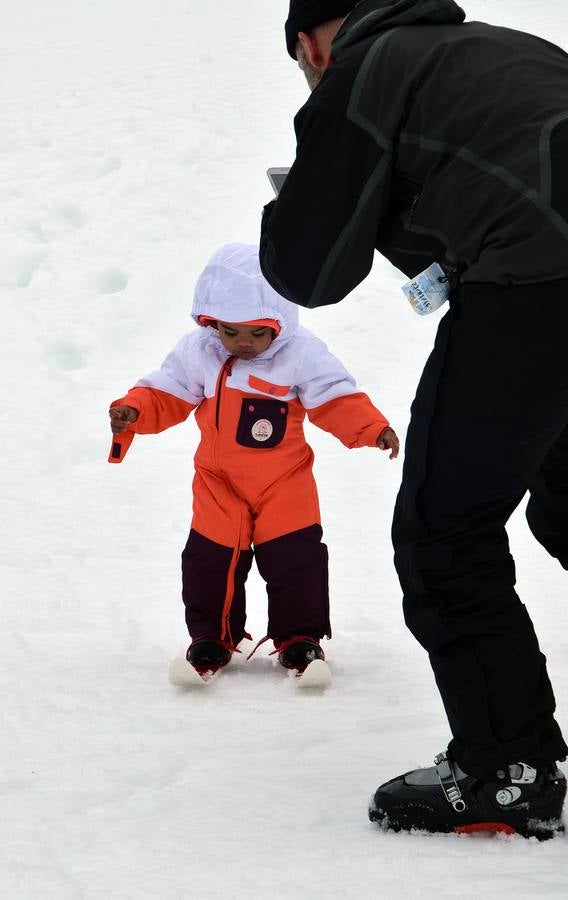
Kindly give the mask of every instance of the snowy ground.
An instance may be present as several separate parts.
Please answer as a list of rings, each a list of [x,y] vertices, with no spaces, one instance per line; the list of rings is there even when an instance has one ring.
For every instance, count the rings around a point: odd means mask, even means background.
[[[168,661],[186,645],[177,572],[189,521],[194,423],[138,442],[124,466],[108,467],[107,403],[154,366],[187,328],[193,281],[215,246],[230,240],[256,240],[261,206],[271,197],[265,168],[288,164],[293,154],[292,114],[305,98],[304,83],[285,53],[281,32],[287,0],[201,3],[178,0],[0,0],[0,202],[0,279],[2,322],[2,520],[0,527],[3,623],[0,635],[1,738],[0,892],[2,897],[29,900],[291,898],[558,898],[568,896],[567,840],[542,845],[517,839],[398,836],[378,834],[366,819],[366,800],[378,783],[415,765],[426,765],[448,740],[447,726],[425,656],[403,627],[388,528],[402,466],[369,449],[350,453],[324,433],[310,430],[331,562],[334,640],[326,648],[335,680],[324,696],[300,696],[263,651],[247,664],[240,657],[208,691],[189,695],[172,688],[165,679]],[[437,323],[416,318],[401,295],[399,274],[378,259],[373,274],[346,304],[302,316],[344,361],[404,435],[410,401]],[[510,526],[521,595],[531,610],[555,685],[561,722],[568,731],[568,612],[565,577],[530,537],[520,512]],[[468,16],[509,24],[568,44],[566,2],[466,0]],[[251,578],[249,624],[257,639],[265,633],[264,585]]]

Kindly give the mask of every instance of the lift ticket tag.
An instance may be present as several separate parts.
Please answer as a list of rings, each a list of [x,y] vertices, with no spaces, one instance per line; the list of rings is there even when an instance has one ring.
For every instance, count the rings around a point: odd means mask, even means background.
[[[416,313],[422,316],[430,314],[442,306],[449,298],[450,291],[447,277],[444,271],[438,263],[433,264],[402,286],[402,290]]]

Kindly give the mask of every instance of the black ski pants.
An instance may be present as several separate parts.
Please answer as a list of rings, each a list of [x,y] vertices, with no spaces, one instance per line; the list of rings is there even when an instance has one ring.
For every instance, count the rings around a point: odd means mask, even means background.
[[[535,766],[564,758],[568,750],[554,716],[555,702],[546,667],[528,612],[515,591],[515,569],[505,528],[508,518],[529,491],[528,520],[535,537],[568,569],[568,280],[503,288],[485,283],[464,286],[440,324],[434,348],[424,370],[413,405],[406,447],[402,485],[396,503],[393,526],[395,562],[403,590],[405,622],[428,652],[453,736],[449,749],[465,772],[483,778],[512,762],[522,761]]]

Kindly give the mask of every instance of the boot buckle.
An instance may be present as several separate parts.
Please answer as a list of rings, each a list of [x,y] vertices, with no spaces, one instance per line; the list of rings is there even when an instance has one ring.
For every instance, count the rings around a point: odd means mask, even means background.
[[[446,753],[441,753],[435,757],[436,770],[442,790],[447,801],[457,813],[463,813],[467,808],[456,780],[452,764],[448,758]]]
[[[539,772],[534,768],[525,763],[509,764],[509,771],[511,783],[516,784],[531,784],[535,783]]]

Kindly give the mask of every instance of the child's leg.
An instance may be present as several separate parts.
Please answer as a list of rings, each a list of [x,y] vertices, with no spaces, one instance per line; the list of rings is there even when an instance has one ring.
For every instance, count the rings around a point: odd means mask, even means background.
[[[244,635],[246,615],[245,583],[253,560],[252,550],[241,550],[233,570],[231,571],[234,554],[233,548],[220,545],[191,529],[182,557],[183,600],[185,607],[185,618],[189,633],[193,641],[205,638],[223,639],[237,647]],[[233,581],[233,594],[228,613],[228,627],[224,633],[223,613],[227,596],[227,584]]]
[[[323,543],[317,490],[311,469],[313,457],[310,453],[306,460],[266,490],[254,505],[254,528],[253,539],[258,569],[267,584],[268,604],[268,636],[277,640],[301,634],[318,639],[325,635],[330,636],[327,547]]]
[[[210,471],[197,467],[193,484],[194,512],[190,534],[182,556],[183,599],[186,610],[186,622],[192,641],[208,638],[224,641],[235,646],[243,639],[246,615],[245,608],[245,582],[252,563],[252,525],[250,513],[244,501],[236,495],[227,481]]]
[[[268,604],[268,636],[278,641],[293,635],[304,635],[317,639],[331,635],[329,616],[328,565],[327,546],[321,542],[322,530],[318,523],[295,531],[254,546],[259,572],[267,584]]]

